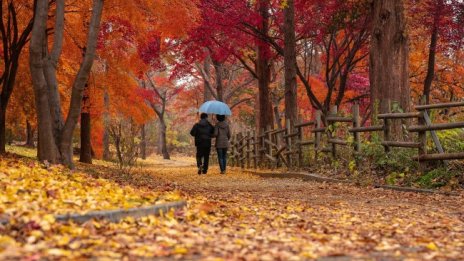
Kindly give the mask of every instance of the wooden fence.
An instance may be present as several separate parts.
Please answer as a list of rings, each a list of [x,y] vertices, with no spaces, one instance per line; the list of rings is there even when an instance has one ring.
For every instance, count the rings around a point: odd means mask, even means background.
[[[305,157],[309,153],[304,153],[305,147],[313,151],[316,159],[323,153],[329,153],[335,159],[340,146],[351,147],[350,152],[357,156],[361,151],[362,142],[361,133],[379,132],[383,133],[383,139],[381,143],[387,153],[392,147],[409,148],[416,148],[418,153],[415,158],[423,169],[427,161],[443,160],[464,159],[464,152],[454,153],[446,153],[441,144],[435,131],[460,128],[464,128],[464,122],[440,123],[432,123],[429,113],[430,110],[445,109],[464,106],[464,102],[447,103],[415,106],[415,112],[394,112],[377,115],[377,123],[371,126],[361,127],[359,105],[355,103],[352,107],[352,112],[350,116],[339,116],[334,106],[325,118],[320,111],[316,111],[315,120],[293,124],[288,121],[285,127],[280,129],[267,128],[259,133],[251,130],[241,131],[232,136],[229,158],[232,166],[247,168],[254,168],[263,167],[267,168],[284,167],[291,169],[304,167]],[[406,121],[405,128],[409,137],[399,141],[392,139],[391,127],[394,120]],[[428,154],[427,145],[427,133],[429,133],[434,143],[437,153]],[[345,124],[345,132],[336,131],[341,124]]]

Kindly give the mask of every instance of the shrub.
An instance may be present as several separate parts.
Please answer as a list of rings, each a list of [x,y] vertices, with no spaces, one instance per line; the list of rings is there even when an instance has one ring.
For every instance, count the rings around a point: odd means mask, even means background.
[[[112,119],[109,127],[109,131],[110,137],[114,145],[116,152],[117,160],[119,168],[125,171],[130,171],[133,166],[135,166],[139,152],[140,146],[140,139],[138,138],[140,130],[141,129],[139,125],[135,124],[132,120],[128,120],[123,118],[119,118],[115,119]]]
[[[437,168],[432,170],[428,172],[417,180],[417,184],[422,187],[432,188],[436,188],[441,187],[447,185],[454,185],[451,183],[456,183],[457,185],[457,178],[459,174],[458,173],[447,168],[441,167],[443,168]]]

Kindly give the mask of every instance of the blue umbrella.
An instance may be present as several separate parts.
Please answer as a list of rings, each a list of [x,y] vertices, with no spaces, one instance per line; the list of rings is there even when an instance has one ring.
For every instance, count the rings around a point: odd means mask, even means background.
[[[230,109],[228,105],[222,102],[218,101],[208,101],[206,102],[200,106],[199,111],[199,112],[211,114],[224,115],[230,116],[232,114]]]

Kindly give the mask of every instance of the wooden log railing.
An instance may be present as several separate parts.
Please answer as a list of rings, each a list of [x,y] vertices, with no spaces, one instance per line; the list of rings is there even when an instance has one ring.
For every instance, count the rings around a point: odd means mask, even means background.
[[[417,149],[418,155],[414,158],[422,164],[429,161],[442,160],[464,159],[464,152],[450,153],[445,153],[435,132],[441,130],[464,128],[464,122],[432,123],[426,111],[434,109],[444,109],[454,107],[464,106],[464,102],[455,102],[451,103],[422,105],[414,107],[416,111],[412,112],[397,112],[385,113],[377,115],[377,119],[383,123],[372,126],[360,126],[359,104],[353,104],[351,116],[338,116],[336,108],[332,108],[328,116],[324,118],[321,111],[317,111],[314,120],[294,123],[287,120],[284,128],[273,129],[270,125],[259,132],[248,130],[236,133],[232,138],[229,158],[232,165],[244,168],[254,168],[263,167],[272,168],[284,166],[289,169],[305,167],[305,147],[313,151],[317,160],[319,153],[331,153],[332,157],[337,157],[337,146],[352,146],[352,155],[358,155],[361,151],[362,144],[361,133],[382,132],[384,137],[381,143],[384,147],[386,153],[390,151],[392,147]],[[406,127],[412,137],[399,141],[392,140],[392,136],[390,132],[391,120],[417,120],[417,122]],[[427,147],[427,133],[430,133],[438,152],[434,154],[428,154]],[[338,132],[337,127],[341,124],[348,124],[347,132]],[[354,138],[350,141],[349,134]]]

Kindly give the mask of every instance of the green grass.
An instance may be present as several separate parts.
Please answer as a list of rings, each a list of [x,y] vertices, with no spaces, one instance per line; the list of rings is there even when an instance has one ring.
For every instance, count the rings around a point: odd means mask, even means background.
[[[21,156],[33,159],[37,159],[37,149],[35,148],[31,148],[22,146],[18,146],[6,145],[6,151],[9,153],[15,154]]]

